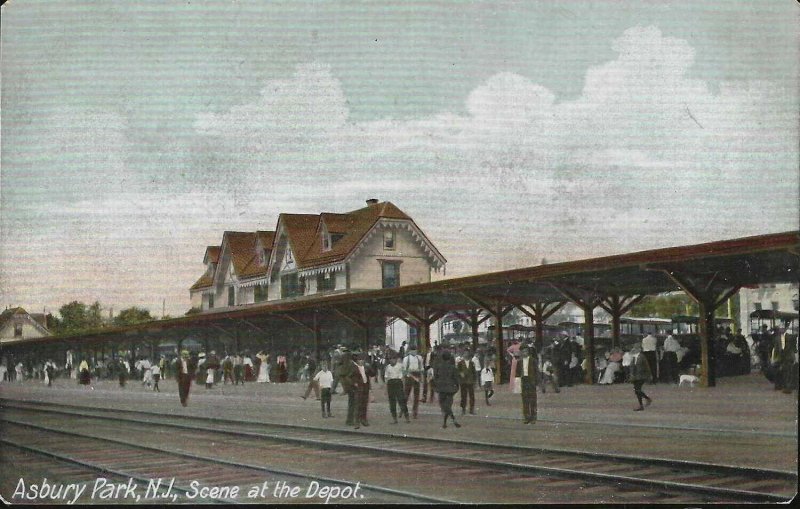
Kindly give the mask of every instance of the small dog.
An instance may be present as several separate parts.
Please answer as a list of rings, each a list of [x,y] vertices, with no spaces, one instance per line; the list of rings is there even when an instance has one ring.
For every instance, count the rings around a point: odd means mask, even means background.
[[[678,386],[682,386],[686,383],[693,387],[699,380],[697,376],[688,374],[682,374],[684,375],[680,375],[679,382]]]

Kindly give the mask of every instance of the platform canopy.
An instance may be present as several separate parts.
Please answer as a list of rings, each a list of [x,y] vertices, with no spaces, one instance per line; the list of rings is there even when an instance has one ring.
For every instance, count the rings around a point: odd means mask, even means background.
[[[614,317],[617,337],[619,317],[643,296],[683,290],[698,302],[701,317],[699,331],[702,349],[704,383],[714,386],[713,353],[707,344],[712,332],[714,310],[743,287],[764,284],[797,282],[800,269],[800,231],[791,231],[701,244],[667,248],[575,261],[542,265],[388,289],[306,297],[219,309],[201,314],[72,336],[25,340],[24,346],[51,344],[95,344],[124,339],[146,340],[155,338],[172,339],[194,334],[201,335],[213,330],[232,336],[243,328],[266,334],[289,327],[299,327],[314,334],[318,349],[321,328],[345,322],[367,331],[369,327],[384,326],[386,317],[397,317],[419,328],[422,351],[429,347],[429,326],[447,313],[454,312],[477,330],[477,324],[489,317],[501,317],[514,307],[529,315],[537,326],[568,300],[584,309],[586,317],[585,336],[587,356],[594,357],[591,310],[600,305]],[[502,325],[495,328],[497,354],[502,357]],[[594,363],[589,363],[591,380]]]

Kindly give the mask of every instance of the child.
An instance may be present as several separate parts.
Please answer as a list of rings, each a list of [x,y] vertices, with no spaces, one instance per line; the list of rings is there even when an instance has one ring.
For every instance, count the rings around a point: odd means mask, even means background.
[[[331,396],[331,389],[333,381],[333,374],[328,370],[327,363],[323,362],[321,370],[314,376],[314,380],[318,385],[321,390],[321,400],[322,418],[333,417],[330,410]]]
[[[153,383],[153,391],[160,392],[158,384],[160,379],[161,374],[161,370],[159,364],[155,363],[151,368],[151,375]]]
[[[481,371],[480,380],[485,392],[485,398],[487,406],[491,406],[489,399],[493,396],[494,392],[492,388],[493,380],[494,378],[493,371],[487,362],[484,367]]]

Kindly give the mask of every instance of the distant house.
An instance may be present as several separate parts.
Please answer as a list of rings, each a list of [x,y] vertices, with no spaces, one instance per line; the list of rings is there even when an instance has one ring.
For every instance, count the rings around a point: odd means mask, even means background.
[[[0,315],[0,343],[4,344],[22,340],[50,336],[51,334],[46,326],[46,315],[42,314],[30,314],[21,307],[16,307],[5,310]]]
[[[193,307],[203,310],[247,304],[269,300],[278,300],[316,295],[395,287],[431,281],[431,271],[444,270],[446,260],[411,218],[392,203],[368,199],[366,207],[345,213],[297,214],[280,213],[275,231],[225,232],[220,246],[208,246],[204,258],[206,271],[190,289]]]

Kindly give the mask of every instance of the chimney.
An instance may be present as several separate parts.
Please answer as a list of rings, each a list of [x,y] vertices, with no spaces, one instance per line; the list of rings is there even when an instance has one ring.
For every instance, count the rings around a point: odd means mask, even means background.
[[[374,205],[378,203],[378,199],[372,198],[371,199],[367,199],[366,202],[368,206]]]

